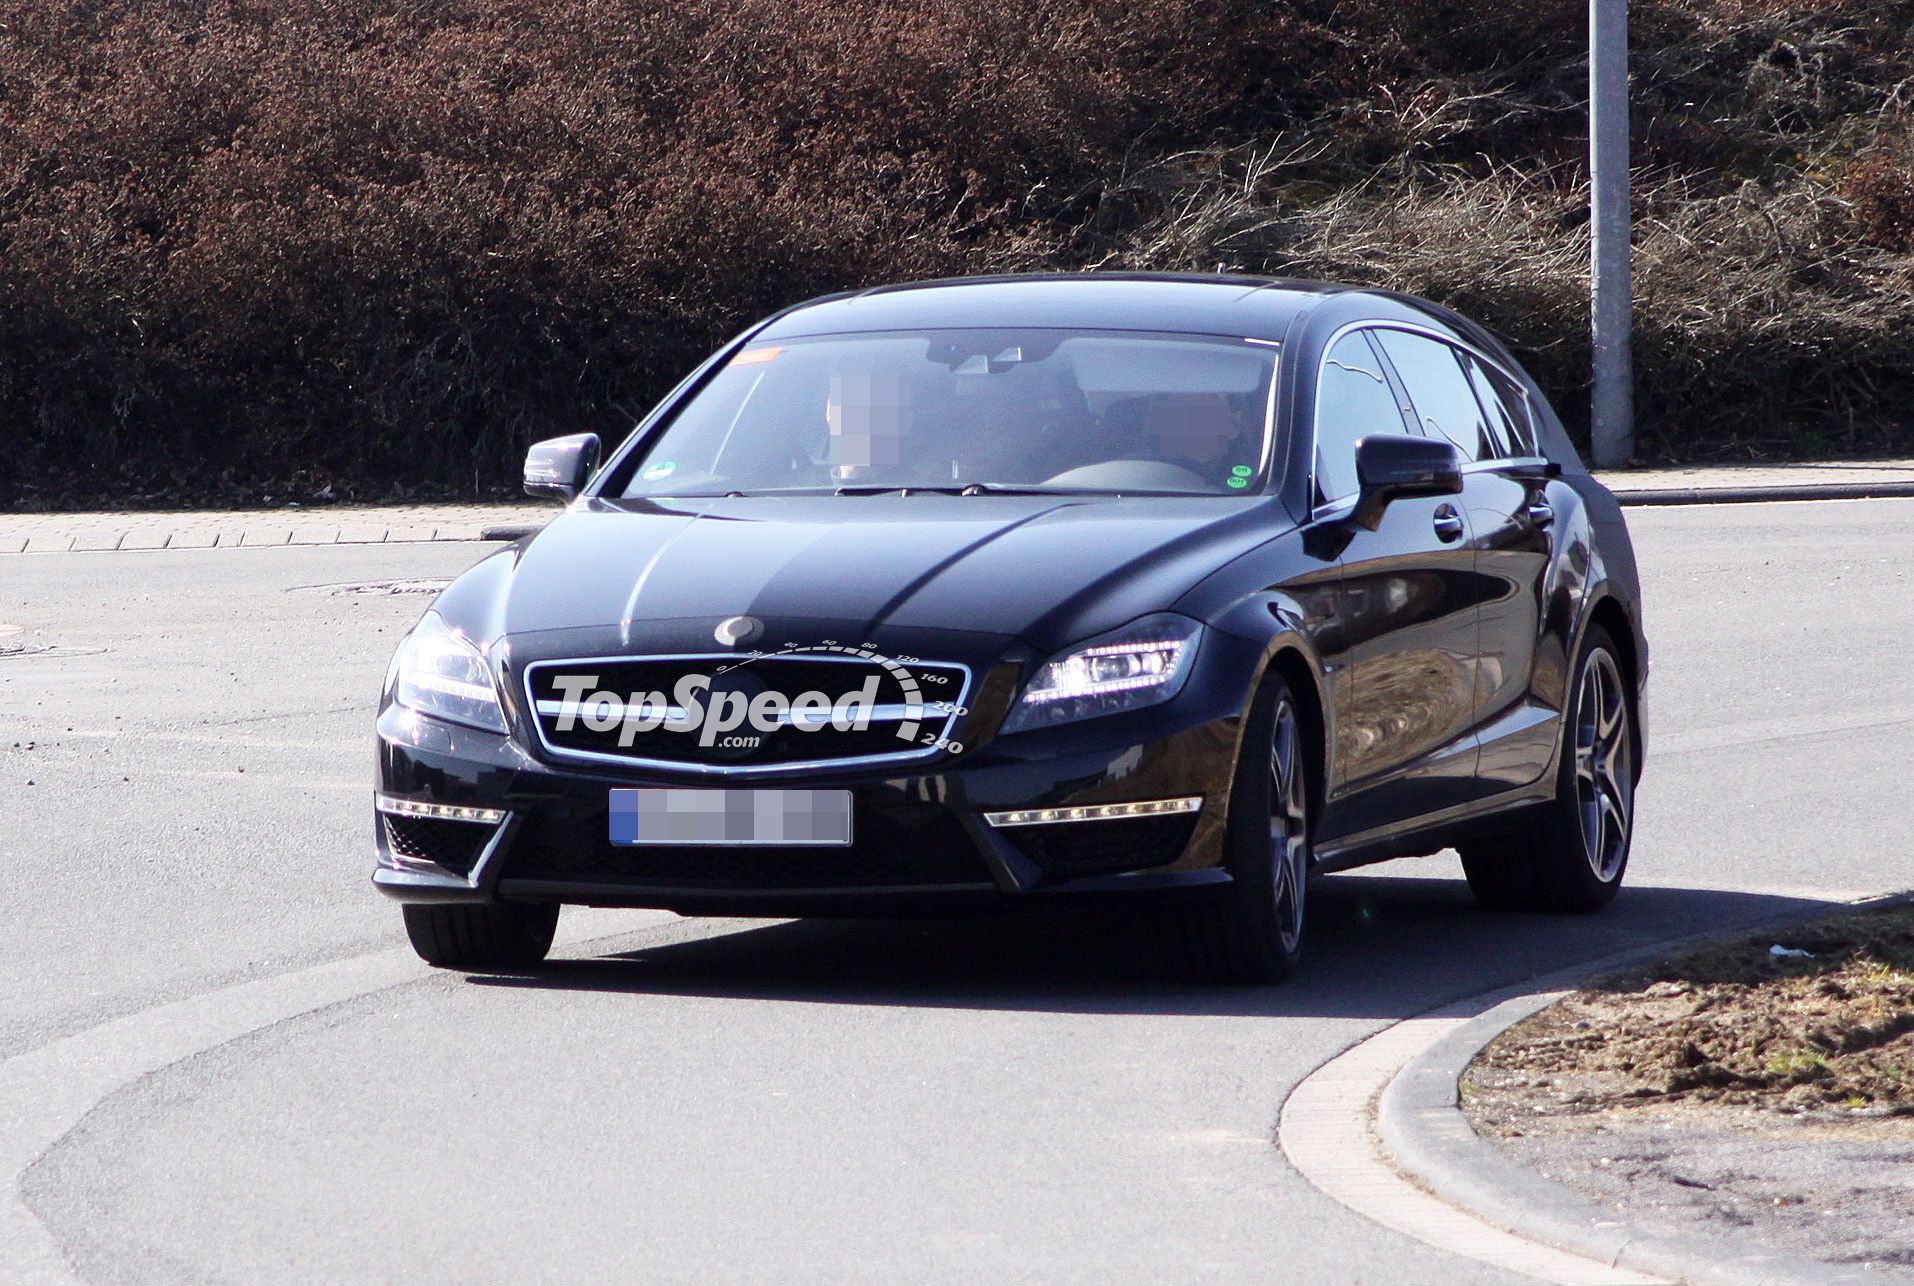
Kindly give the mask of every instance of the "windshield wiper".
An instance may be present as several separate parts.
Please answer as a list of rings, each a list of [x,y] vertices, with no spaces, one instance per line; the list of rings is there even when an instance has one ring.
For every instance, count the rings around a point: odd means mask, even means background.
[[[850,484],[829,488],[819,487],[773,488],[748,491],[736,490],[655,497],[655,499],[732,498],[772,496],[815,496],[820,495],[859,496],[933,494],[947,496],[1001,495],[1021,496],[1094,494],[1092,490],[1032,485],[985,483],[970,483],[951,486],[875,484]]]
[[[1082,488],[974,482],[957,486],[850,484],[829,488],[819,487],[773,488],[748,491],[738,490],[650,497],[661,500],[795,496],[861,496],[930,494],[948,496],[1000,495],[1005,496],[1092,496],[1096,495],[1167,496],[1205,495],[1210,493],[1136,488]]]
[[[879,485],[845,485],[835,488],[834,494],[841,496],[860,496],[890,494],[907,495],[917,493],[948,495],[963,494],[963,490],[955,487]]]
[[[910,495],[915,494],[931,494],[953,496],[995,495],[1028,496],[1084,494],[1083,490],[1040,486],[973,482],[959,486],[889,485],[850,485],[837,487],[834,494],[859,496],[886,494]]]

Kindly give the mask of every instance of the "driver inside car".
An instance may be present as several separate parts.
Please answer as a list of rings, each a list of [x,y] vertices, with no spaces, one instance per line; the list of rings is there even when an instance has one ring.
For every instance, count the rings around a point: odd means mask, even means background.
[[[913,417],[903,380],[895,375],[855,372],[832,375],[824,413],[829,430],[827,459],[832,480],[840,484],[892,479],[901,474]]]
[[[831,375],[824,411],[829,433],[825,458],[832,484],[839,486],[949,487],[957,469],[951,457],[949,434],[936,416],[924,413],[925,391],[901,375],[864,371]],[[937,410],[934,398],[929,410]]]

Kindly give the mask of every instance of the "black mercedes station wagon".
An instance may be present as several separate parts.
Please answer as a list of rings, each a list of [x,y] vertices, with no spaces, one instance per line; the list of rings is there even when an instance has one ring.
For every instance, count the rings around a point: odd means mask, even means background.
[[[799,304],[752,327],[695,369],[605,461],[589,433],[537,444],[525,464],[526,489],[570,502],[542,531],[492,554],[444,590],[396,652],[378,713],[377,887],[399,901],[419,955],[447,968],[522,969],[545,956],[561,903],[666,908],[689,915],[898,915],[1090,895],[1141,896],[1194,977],[1280,981],[1297,963],[1311,873],[1455,847],[1477,898],[1491,908],[1589,912],[1613,898],[1628,863],[1648,661],[1631,543],[1615,500],[1580,463],[1546,397],[1492,335],[1441,306],[1386,292],[1255,278],[1091,275],[974,279],[865,290]]]

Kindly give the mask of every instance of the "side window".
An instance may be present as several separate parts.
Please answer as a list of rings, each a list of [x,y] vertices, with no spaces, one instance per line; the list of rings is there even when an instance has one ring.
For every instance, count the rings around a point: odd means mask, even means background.
[[[1488,413],[1503,455],[1513,458],[1533,456],[1537,453],[1526,393],[1508,377],[1471,355],[1464,355],[1464,362],[1478,397]]]
[[[1446,438],[1458,447],[1467,461],[1494,459],[1499,453],[1491,429],[1462,364],[1463,353],[1449,344],[1414,333],[1380,328],[1375,335],[1400,377],[1425,431],[1431,436]]]
[[[1336,341],[1323,360],[1317,393],[1315,474],[1319,500],[1327,503],[1358,492],[1354,446],[1360,438],[1377,433],[1405,433],[1401,410],[1380,364],[1363,331],[1354,331]]]

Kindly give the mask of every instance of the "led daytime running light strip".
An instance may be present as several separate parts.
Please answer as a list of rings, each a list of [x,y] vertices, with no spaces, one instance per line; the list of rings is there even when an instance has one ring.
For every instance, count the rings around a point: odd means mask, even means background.
[[[1072,654],[1085,657],[1150,652],[1170,652],[1172,661],[1185,645],[1186,640],[1167,639],[1165,640],[1116,643],[1083,649]]]
[[[505,816],[504,810],[462,806],[454,806],[401,799],[381,794],[375,794],[375,803],[379,811],[396,815],[420,818],[494,824],[501,822]]]
[[[1195,812],[1201,807],[1202,796],[1191,796],[1167,799],[1075,807],[1005,811],[983,814],[987,823],[995,828]]]
[[[497,699],[495,690],[490,683],[474,683],[429,671],[409,670],[404,675],[404,681],[422,689],[489,704],[496,704]]]

